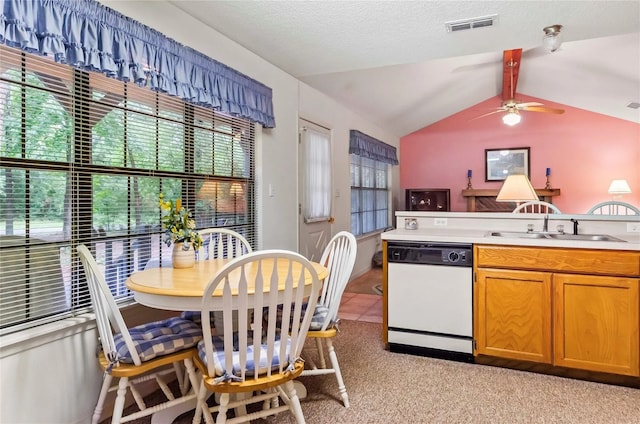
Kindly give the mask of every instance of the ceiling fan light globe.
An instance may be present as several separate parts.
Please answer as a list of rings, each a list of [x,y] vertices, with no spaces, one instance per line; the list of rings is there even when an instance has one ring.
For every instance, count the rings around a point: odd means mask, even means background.
[[[543,28],[545,34],[542,41],[544,48],[550,52],[554,52],[559,49],[559,48],[562,43],[562,37],[560,31],[563,25],[554,25]]]
[[[510,112],[506,114],[505,114],[502,119],[504,124],[511,126],[513,126],[517,124],[521,121],[521,117],[518,113],[514,112]]]

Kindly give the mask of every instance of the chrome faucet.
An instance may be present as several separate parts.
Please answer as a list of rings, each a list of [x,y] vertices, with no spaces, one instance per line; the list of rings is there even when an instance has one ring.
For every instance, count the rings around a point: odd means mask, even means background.
[[[543,226],[542,231],[543,233],[547,233],[548,231],[548,224],[549,216],[547,213],[544,217],[543,222]]]

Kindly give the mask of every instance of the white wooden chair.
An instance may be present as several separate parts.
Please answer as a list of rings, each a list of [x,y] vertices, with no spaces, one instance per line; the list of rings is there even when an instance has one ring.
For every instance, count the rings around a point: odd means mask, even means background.
[[[542,201],[530,201],[520,204],[511,212],[516,213],[540,213],[549,214],[554,213],[558,214],[562,212],[554,205],[550,203]]]
[[[224,423],[229,408],[245,412],[245,404],[262,403],[262,408],[256,412],[238,416],[230,422],[244,422],[290,410],[299,424],[305,422],[299,399],[293,381],[305,368],[300,356],[320,290],[321,283],[313,266],[307,259],[297,253],[280,250],[263,250],[238,257],[226,265],[213,279],[204,291],[201,310],[203,340],[199,343],[196,364],[203,374],[198,396],[198,402],[193,423],[198,423],[203,412],[206,423],[213,423],[212,412],[217,412],[216,423]],[[212,335],[209,319],[211,312],[216,309],[215,302],[221,301],[218,295],[212,296],[214,292],[222,295],[224,326],[222,334]],[[209,407],[205,401],[209,391],[220,395],[219,405]],[[238,317],[238,331],[235,331],[231,318],[235,311]],[[305,298],[309,298],[309,308],[304,308]],[[248,292],[255,287],[255,295],[251,296]],[[248,317],[264,317],[250,321]]]
[[[308,339],[315,339],[319,363],[317,364],[309,357],[305,356],[306,366],[302,376],[335,374],[340,394],[345,407],[350,406],[347,392],[340,369],[338,359],[333,344],[333,338],[338,334],[338,311],[343,293],[351,275],[355,263],[357,248],[357,243],[354,235],[345,231],[336,234],[330,241],[324,251],[320,261],[328,270],[328,275],[324,281],[321,295],[317,305],[308,335]],[[331,367],[327,368],[324,352],[325,345],[329,355]]]
[[[128,328],[105,280],[92,254],[85,245],[78,245],[77,251],[84,268],[94,311],[102,349],[98,356],[98,363],[104,371],[103,383],[92,419],[93,424],[98,423],[102,413],[104,403],[108,392],[117,390],[111,422],[118,423],[144,417],[168,407],[194,399],[197,395],[193,392],[187,394],[190,382],[195,389],[199,386],[192,359],[197,355],[195,346],[202,338],[200,327],[193,322],[176,317]],[[154,379],[168,400],[152,407],[147,407],[136,385]],[[135,400],[138,410],[124,417],[122,416],[125,403],[125,395],[129,391]],[[174,372],[180,387],[180,395],[177,399],[167,384],[173,377]],[[111,382],[114,377],[119,379],[118,385],[111,388]],[[182,364],[187,368],[188,381],[184,377]]]
[[[614,201],[612,200],[599,203],[590,208],[587,214],[610,215],[640,215],[640,209],[628,203],[620,201]]]
[[[199,234],[203,237],[204,241],[203,245],[198,251],[198,256],[200,259],[204,258],[208,259],[219,258],[234,258],[252,252],[252,247],[246,238],[238,232],[229,229],[221,228],[207,228],[209,229],[198,230]]]
[[[237,232],[229,229],[221,228],[210,228],[197,231],[203,238],[203,243],[196,253],[197,260],[204,260],[218,258],[226,258],[231,259],[249,253],[253,251],[249,242],[244,236]],[[193,321],[200,325],[200,311],[184,311],[181,315],[182,318],[188,319]],[[222,323],[222,314],[218,311],[214,313],[214,325]]]

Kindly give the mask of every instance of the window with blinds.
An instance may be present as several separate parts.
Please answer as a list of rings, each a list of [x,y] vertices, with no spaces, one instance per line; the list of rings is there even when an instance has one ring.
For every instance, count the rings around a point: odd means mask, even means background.
[[[357,236],[382,230],[389,226],[389,202],[388,171],[390,165],[384,162],[372,159],[356,154],[350,154],[351,193],[351,232]]]
[[[0,335],[85,312],[91,307],[82,269],[75,253],[75,247],[83,242],[91,248],[116,299],[131,298],[124,281],[130,274],[151,264],[167,263],[172,249],[164,244],[158,194],[163,193],[165,200],[179,198],[192,212],[198,228],[225,227],[239,232],[256,246],[254,175],[255,125],[248,121],[224,115],[130,83],[124,83],[97,73],[89,73],[0,45]]]

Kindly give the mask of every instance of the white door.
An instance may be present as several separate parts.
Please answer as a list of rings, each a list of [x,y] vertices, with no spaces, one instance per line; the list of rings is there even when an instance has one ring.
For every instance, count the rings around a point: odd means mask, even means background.
[[[299,119],[299,185],[299,252],[310,260],[318,261],[331,236],[332,210],[332,183],[331,142],[330,133],[328,129],[305,120]]]

